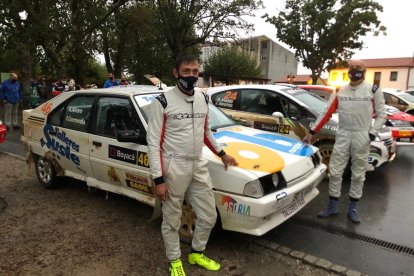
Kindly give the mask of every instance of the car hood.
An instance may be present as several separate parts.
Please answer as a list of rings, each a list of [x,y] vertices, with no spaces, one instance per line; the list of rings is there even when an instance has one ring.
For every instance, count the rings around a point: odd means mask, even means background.
[[[317,148],[305,144],[298,140],[273,133],[242,126],[235,126],[221,129],[214,133],[214,137],[227,153],[235,158],[239,164],[237,167],[231,167],[226,173],[220,158],[216,156],[206,148],[204,155],[210,162],[209,167],[215,188],[232,192],[239,193],[243,192],[244,185],[248,182],[272,173],[281,172],[287,183],[306,174],[315,167],[310,156],[316,153]],[[232,175],[235,180],[229,183],[229,178],[223,176],[228,174]]]

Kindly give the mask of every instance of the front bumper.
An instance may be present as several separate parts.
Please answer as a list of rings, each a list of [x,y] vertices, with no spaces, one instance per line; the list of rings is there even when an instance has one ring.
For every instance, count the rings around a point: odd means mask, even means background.
[[[326,165],[320,164],[302,181],[292,186],[257,199],[238,195],[231,194],[220,191],[215,191],[216,205],[220,214],[223,229],[259,236],[264,234],[284,222],[300,210],[319,194],[317,187],[324,177],[326,173]]]

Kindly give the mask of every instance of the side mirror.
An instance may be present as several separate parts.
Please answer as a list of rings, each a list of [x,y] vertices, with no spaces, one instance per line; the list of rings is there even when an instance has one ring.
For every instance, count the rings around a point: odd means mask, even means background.
[[[117,140],[120,142],[128,142],[135,143],[143,145],[147,145],[146,136],[145,134],[141,134],[139,130],[128,130],[124,131],[117,131]]]
[[[272,115],[274,117],[279,121],[279,124],[284,124],[284,117],[282,113],[280,112],[273,112]]]

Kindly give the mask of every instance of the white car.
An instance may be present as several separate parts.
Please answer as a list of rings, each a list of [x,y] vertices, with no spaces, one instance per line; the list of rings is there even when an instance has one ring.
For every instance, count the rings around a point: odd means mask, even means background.
[[[245,125],[260,129],[271,131],[287,135],[295,138],[302,139],[306,133],[314,124],[320,113],[326,109],[326,101],[320,97],[306,91],[294,85],[238,85],[208,88],[207,92],[210,97],[212,103],[221,109],[229,116]],[[370,152],[367,164],[367,170],[371,171],[388,163],[394,159],[396,155],[396,144],[392,137],[390,129],[383,127],[375,141],[371,142]],[[338,117],[336,113],[331,118],[317,134],[313,136],[312,144],[319,148],[324,162],[328,166],[332,151],[338,126]]]
[[[150,173],[147,154],[146,133],[149,105],[155,96],[163,92],[162,88],[151,86],[129,86],[81,91],[65,92],[45,103],[35,109],[23,111],[24,133],[21,138],[28,153],[27,158],[29,163],[34,162],[38,180],[48,188],[56,187],[59,181],[58,176],[68,176],[85,181],[88,186],[127,196],[155,207],[154,214],[159,216],[159,202],[154,196],[153,190],[154,185]],[[205,147],[202,154],[209,162],[209,168],[214,187],[216,205],[223,229],[230,230],[256,235],[262,235],[288,219],[319,194],[317,187],[325,175],[326,167],[322,162],[317,147],[308,146],[297,140],[275,134],[238,125],[213,105],[210,105],[209,115],[211,128],[217,141],[222,144],[225,150],[237,159],[239,166],[225,171],[221,160]],[[194,224],[194,219],[182,224],[180,235],[191,237]],[[183,217],[191,217],[191,208],[184,208]]]

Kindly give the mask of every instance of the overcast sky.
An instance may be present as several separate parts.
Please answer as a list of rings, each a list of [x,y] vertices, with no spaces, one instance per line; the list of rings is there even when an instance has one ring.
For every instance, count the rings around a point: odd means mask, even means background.
[[[413,18],[414,4],[414,0],[375,0],[383,6],[383,12],[378,15],[382,23],[387,29],[387,36],[367,36],[364,40],[364,47],[362,51],[357,51],[353,58],[363,59],[378,58],[403,57],[412,57],[414,50]],[[264,4],[265,9],[257,13],[256,17],[248,20],[255,24],[255,32],[251,35],[266,35],[278,42],[276,35],[276,30],[273,25],[265,22],[260,16],[266,13],[273,15],[277,15],[278,11],[284,8],[285,1],[281,0],[262,0]],[[297,69],[299,74],[308,73],[309,69],[301,67]]]

